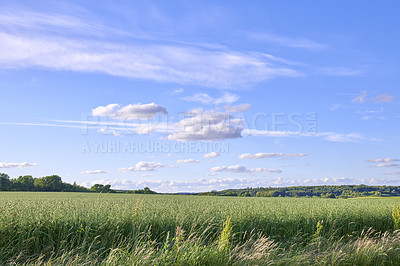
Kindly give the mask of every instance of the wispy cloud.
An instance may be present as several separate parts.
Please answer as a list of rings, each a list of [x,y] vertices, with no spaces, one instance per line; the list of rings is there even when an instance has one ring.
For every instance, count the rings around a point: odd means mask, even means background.
[[[207,158],[215,158],[220,156],[220,153],[215,152],[211,152],[206,154],[202,157]]]
[[[265,42],[275,44],[275,45],[289,47],[294,48],[298,48],[312,50],[318,50],[322,49],[327,48],[327,46],[323,44],[316,42],[306,38],[296,38],[270,33],[249,33],[247,36],[251,39],[257,41]]]
[[[375,104],[382,103],[386,103],[393,102],[396,98],[396,97],[387,93],[380,94],[369,98],[369,99],[367,98],[368,94],[367,91],[364,90],[362,93],[353,99],[352,98],[352,102],[360,104],[367,102],[369,100],[373,101]]]
[[[400,164],[386,163],[380,163],[375,166],[377,167],[400,167]]]
[[[176,95],[180,94],[185,90],[182,88],[178,88],[180,89],[176,89],[170,92],[171,95]]]
[[[154,118],[158,114],[162,114],[167,115],[168,113],[166,108],[157,104],[153,103],[146,104],[136,103],[138,104],[133,104],[122,106],[118,104],[109,104],[105,106],[99,106],[92,110],[92,116],[104,116],[109,117],[120,120],[126,120],[147,119]]]
[[[189,102],[196,102],[204,104],[213,104],[217,105],[222,104],[231,104],[239,99],[238,95],[226,92],[219,98],[214,98],[210,96],[206,93],[198,93],[192,96],[183,97],[182,99]]]
[[[368,162],[377,163],[381,163],[396,162],[400,162],[400,159],[392,158],[380,158],[376,159],[373,159],[367,160]]]
[[[182,159],[175,161],[179,164],[188,164],[197,163],[201,162],[199,160],[189,159]]]
[[[142,39],[136,35],[105,26],[98,22],[80,18],[68,14],[44,13],[36,11],[15,9],[0,11],[0,60],[1,68],[33,68],[38,67],[56,70],[86,72],[96,72],[136,79],[147,80],[221,88],[234,88],[246,86],[263,81],[280,77],[299,77],[301,72],[284,63],[271,60],[260,53],[249,51],[239,52],[228,48],[212,47],[203,48],[193,44],[182,44],[153,37]],[[129,45],[118,41],[115,35],[120,35],[131,40]]]
[[[380,103],[385,103],[392,102],[394,101],[396,97],[392,95],[387,94],[389,93],[384,93],[379,95],[378,95],[371,98],[371,99],[375,104]]]
[[[237,158],[242,159],[257,159],[276,158],[291,158],[304,157],[310,155],[306,153],[257,153],[253,154],[247,153],[246,154],[242,154]]]
[[[166,167],[167,166],[161,163],[151,162],[141,161],[136,164],[135,167],[129,167],[119,168],[118,171],[120,172],[124,172],[141,171],[146,172],[150,171],[154,171],[155,169],[162,168]]]
[[[362,93],[363,94],[361,94],[356,97],[352,99],[352,102],[360,104],[365,103],[367,100],[367,95],[368,97],[367,91],[364,90]]]
[[[400,171],[395,171],[397,172],[386,172],[385,175],[399,175],[400,177]]]
[[[0,162],[0,168],[24,168],[36,166],[36,163],[30,163],[26,162],[18,163],[14,163]]]
[[[229,113],[237,113],[246,112],[250,110],[251,106],[251,104],[245,103],[243,104],[241,104],[232,106],[226,105],[224,106],[225,110]]]
[[[361,134],[357,133],[350,133],[346,134],[333,132],[328,132],[324,133],[318,133],[317,136],[321,136],[322,137],[326,140],[334,142],[350,143],[352,142],[354,143],[368,141],[380,141],[380,139],[372,138],[368,138]]]
[[[88,171],[84,171],[80,172],[83,174],[104,174],[108,173],[108,172],[101,170],[86,170]]]
[[[281,173],[282,171],[278,169],[273,169],[259,168],[249,169],[243,166],[239,165],[235,165],[233,166],[219,166],[213,167],[209,170],[212,172],[219,172],[238,173]]]

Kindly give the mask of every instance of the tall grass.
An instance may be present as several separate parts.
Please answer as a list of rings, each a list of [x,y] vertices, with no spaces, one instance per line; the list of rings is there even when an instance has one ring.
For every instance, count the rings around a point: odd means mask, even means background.
[[[28,263],[83,264],[185,264],[210,265],[262,263],[283,264],[292,260],[323,264],[333,262],[343,263],[366,260],[386,263],[395,258],[400,259],[398,251],[400,238],[398,233],[392,231],[395,225],[392,215],[393,207],[399,203],[398,199],[354,199],[348,200],[326,199],[266,198],[232,198],[214,197],[106,194],[54,193],[7,193],[0,193],[0,263]],[[376,252],[372,249],[366,253],[365,248],[370,246],[381,250]],[[335,251],[336,258],[323,250]]]

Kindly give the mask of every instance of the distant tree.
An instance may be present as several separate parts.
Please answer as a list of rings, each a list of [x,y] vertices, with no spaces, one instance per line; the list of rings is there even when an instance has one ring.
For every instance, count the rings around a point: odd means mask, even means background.
[[[132,190],[127,192],[127,193],[136,194],[157,194],[156,192],[151,190],[149,187],[145,187],[144,189]]]
[[[24,176],[21,176],[16,179],[13,183],[13,188],[14,190],[23,191],[31,191],[35,189],[34,180],[32,176],[28,175]]]
[[[34,181],[35,190],[42,191],[62,191],[63,189],[63,183],[61,177],[60,177],[57,175],[51,175],[53,176],[48,176],[40,178],[35,178]]]
[[[111,192],[115,192],[111,190],[111,185],[104,185],[100,184],[96,184],[92,186],[90,190],[94,192],[100,193],[100,192],[104,193]]]
[[[45,191],[45,185],[44,178],[34,178],[34,186],[36,191]]]
[[[0,173],[0,191],[7,191],[11,189],[11,186],[12,184],[8,175],[4,173]]]

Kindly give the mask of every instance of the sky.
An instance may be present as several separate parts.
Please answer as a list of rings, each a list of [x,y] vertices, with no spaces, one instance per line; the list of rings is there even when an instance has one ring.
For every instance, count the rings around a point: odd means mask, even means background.
[[[39,177],[57,174],[66,182],[74,182],[89,187],[95,183],[109,184],[116,189],[137,189],[147,186],[158,192],[198,192],[233,188],[305,185],[339,185],[343,184],[400,185],[400,104],[400,68],[399,1],[391,1],[284,1],[14,1],[2,0],[0,7],[0,170],[13,178],[24,175]]]

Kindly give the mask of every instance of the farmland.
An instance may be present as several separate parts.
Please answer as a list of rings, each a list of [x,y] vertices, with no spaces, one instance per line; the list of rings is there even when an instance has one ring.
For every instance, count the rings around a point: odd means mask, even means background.
[[[351,199],[227,197],[168,195],[149,195],[43,192],[1,192],[0,197],[0,263],[18,263],[119,264],[252,264],[271,264],[280,265],[289,263],[306,264],[392,264],[400,261],[400,234],[394,230],[392,211],[400,202],[400,198],[373,198]]]

